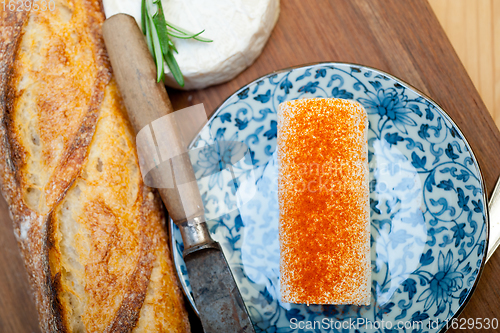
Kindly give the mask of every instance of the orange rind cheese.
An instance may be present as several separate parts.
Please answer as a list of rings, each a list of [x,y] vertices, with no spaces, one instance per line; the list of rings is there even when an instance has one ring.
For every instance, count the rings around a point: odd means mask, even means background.
[[[290,100],[279,105],[278,116],[278,157],[279,171],[278,190],[280,217],[280,280],[282,301],[287,303],[310,304],[344,304],[369,305],[371,282],[369,198],[367,147],[367,115],[362,106],[354,101],[329,98]]]

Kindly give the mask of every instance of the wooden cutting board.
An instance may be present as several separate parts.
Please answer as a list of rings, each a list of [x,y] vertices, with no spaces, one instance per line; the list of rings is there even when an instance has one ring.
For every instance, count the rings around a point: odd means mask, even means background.
[[[232,93],[245,84],[267,73],[287,67],[322,61],[336,61],[357,63],[381,69],[398,77],[425,93],[443,107],[459,126],[471,145],[478,160],[490,195],[500,171],[500,133],[426,0],[282,0],[280,18],[263,53],[251,67],[228,83],[202,90],[185,92],[168,90],[175,110],[203,102],[209,116]],[[11,333],[38,332],[36,312],[30,295],[26,276],[14,237],[6,205],[2,198],[0,207],[0,332]],[[500,251],[498,251],[486,266],[477,289],[461,316],[465,318],[496,318],[500,305]],[[193,332],[201,332],[198,324],[194,321]]]

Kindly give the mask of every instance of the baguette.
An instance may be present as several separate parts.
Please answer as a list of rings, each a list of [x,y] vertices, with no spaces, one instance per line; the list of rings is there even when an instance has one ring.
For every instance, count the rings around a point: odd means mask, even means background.
[[[139,169],[134,136],[110,68],[101,34],[101,26],[104,20],[100,1],[57,1],[55,10],[0,11],[1,32],[0,38],[0,176],[2,193],[9,205],[15,231],[35,297],[42,332],[190,332],[189,324],[167,245],[165,218],[157,192],[144,185]]]

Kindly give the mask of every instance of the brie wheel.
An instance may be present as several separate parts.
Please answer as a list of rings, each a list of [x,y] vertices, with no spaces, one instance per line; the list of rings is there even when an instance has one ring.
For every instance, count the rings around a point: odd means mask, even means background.
[[[279,0],[162,0],[166,20],[191,32],[197,32],[206,29],[202,36],[214,40],[210,43],[201,42],[192,39],[188,40],[172,38],[178,52],[175,57],[184,76],[185,82],[184,89],[200,89],[230,80],[254,62],[261,52],[270,35],[279,15]],[[141,0],[103,0],[106,18],[118,13],[124,13],[134,16],[140,27],[141,9]],[[165,84],[175,88],[179,87],[165,64]]]

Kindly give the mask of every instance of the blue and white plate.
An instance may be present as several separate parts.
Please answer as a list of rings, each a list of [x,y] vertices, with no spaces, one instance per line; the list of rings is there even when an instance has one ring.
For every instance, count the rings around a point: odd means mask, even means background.
[[[191,157],[209,219],[208,224],[214,239],[221,243],[257,332],[433,332],[444,331],[448,322],[460,313],[474,290],[485,261],[488,235],[488,216],[483,180],[474,155],[459,129],[438,105],[407,84],[381,71],[353,64],[323,63],[279,71],[263,77],[243,87],[224,102],[191,145]],[[276,142],[277,134],[277,107],[282,101],[309,97],[335,97],[359,101],[369,113],[369,135],[372,284],[371,306],[310,306],[284,303],[280,302]],[[171,223],[175,263],[184,289],[192,303],[188,277],[182,257],[183,244],[178,229]]]

